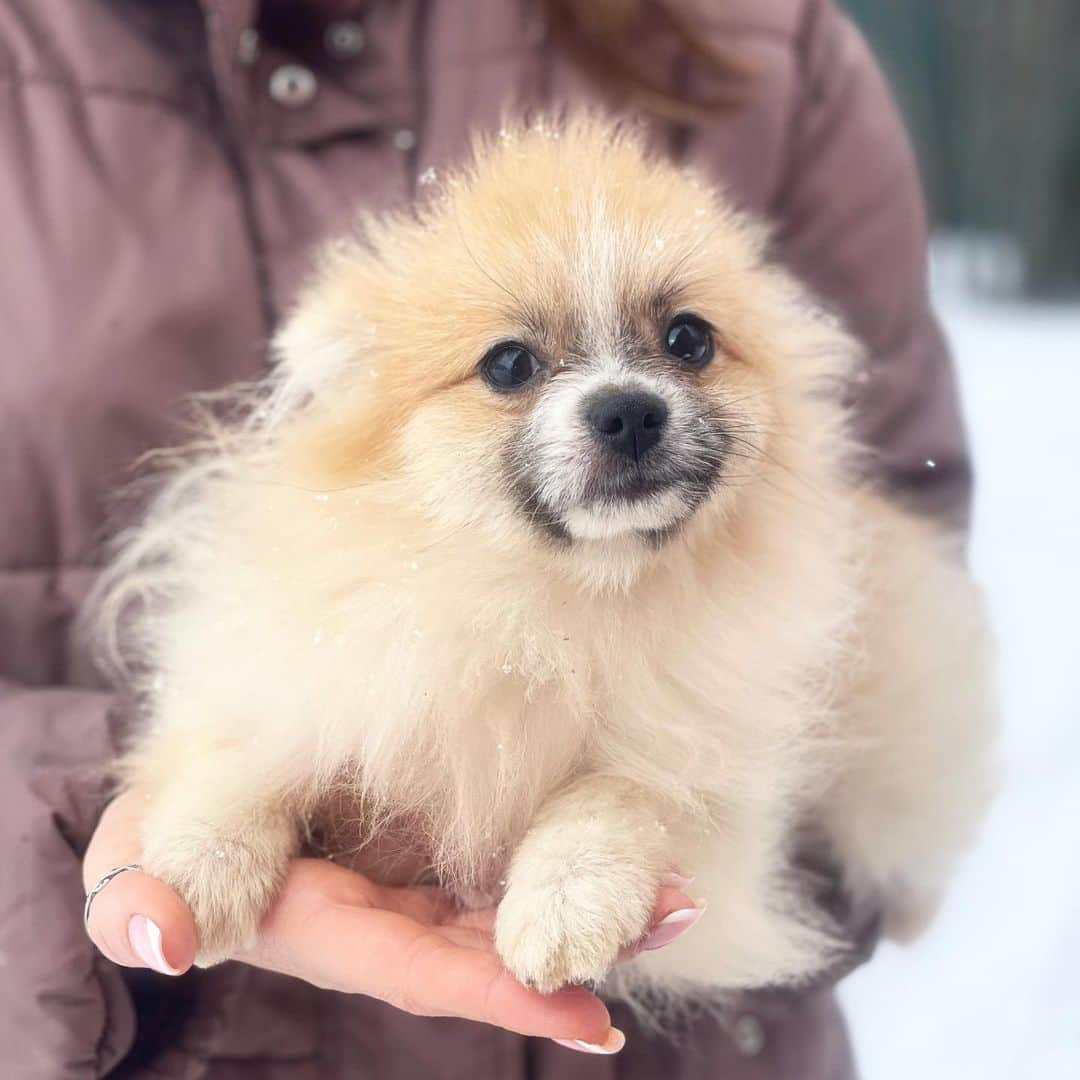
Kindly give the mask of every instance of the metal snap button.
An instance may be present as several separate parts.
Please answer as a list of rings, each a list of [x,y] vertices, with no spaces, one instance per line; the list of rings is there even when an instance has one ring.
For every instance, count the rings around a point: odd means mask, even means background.
[[[365,47],[365,33],[362,24],[354,20],[338,20],[328,24],[324,33],[324,45],[327,51],[332,57],[342,60],[351,59],[359,55]]]
[[[318,88],[315,76],[309,68],[297,64],[284,64],[276,69],[271,75],[269,83],[269,92],[272,99],[279,104],[291,108],[301,107],[310,103],[315,96]]]
[[[744,1056],[751,1057],[759,1055],[764,1048],[766,1039],[763,1025],[757,1017],[745,1013],[737,1018],[732,1027],[731,1034],[733,1042],[737,1050]]]
[[[396,148],[402,151],[410,151],[416,144],[416,136],[412,130],[405,128],[397,130],[393,137],[393,141]]]

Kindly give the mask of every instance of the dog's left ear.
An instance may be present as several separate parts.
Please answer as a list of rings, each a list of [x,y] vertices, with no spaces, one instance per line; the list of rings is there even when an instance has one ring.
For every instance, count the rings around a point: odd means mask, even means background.
[[[350,267],[354,259],[362,258],[362,249],[358,246],[336,243],[323,252],[314,275],[291,312],[273,337],[270,352],[275,384],[273,413],[280,418],[340,382],[349,371],[370,363],[370,335],[358,319],[350,287]]]

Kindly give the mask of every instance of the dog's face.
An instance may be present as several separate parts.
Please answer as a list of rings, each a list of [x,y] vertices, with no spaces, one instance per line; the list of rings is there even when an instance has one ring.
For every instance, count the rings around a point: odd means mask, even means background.
[[[487,348],[479,364],[479,378],[494,396],[517,399],[498,406],[515,416],[503,457],[507,488],[523,513],[554,537],[571,540],[611,538],[628,532],[655,541],[693,513],[719,483],[727,445],[723,404],[710,389],[712,364],[725,362],[713,323],[668,289],[661,277],[636,283],[602,280],[602,268],[583,251],[562,268],[563,290],[571,302],[542,322]]]
[[[299,369],[313,354],[336,358],[321,453],[340,484],[382,473],[406,476],[429,512],[454,521],[485,519],[502,527],[514,521],[563,546],[624,538],[654,548],[706,505],[720,505],[758,469],[775,416],[773,388],[785,377],[785,348],[766,309],[777,288],[760,264],[760,238],[693,179],[644,155],[636,141],[589,121],[563,127],[519,131],[480,150],[473,171],[451,177],[417,216],[372,222],[364,245],[333,253],[282,341],[287,359]]]

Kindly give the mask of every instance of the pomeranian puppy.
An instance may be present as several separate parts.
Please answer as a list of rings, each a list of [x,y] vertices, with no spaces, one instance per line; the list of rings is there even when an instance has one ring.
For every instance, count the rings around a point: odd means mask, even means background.
[[[148,721],[119,766],[124,782],[148,793],[142,863],[188,901],[198,926],[200,964],[216,963],[251,939],[292,858],[311,839],[387,884],[437,882],[468,905],[498,903],[494,942],[509,972],[540,990],[604,978],[620,952],[645,933],[660,882],[673,866],[692,873],[710,908],[692,935],[619,967],[622,986],[724,990],[796,981],[818,971],[843,945],[791,876],[793,837],[811,832],[841,867],[851,896],[880,905],[887,931],[904,938],[923,926],[989,798],[992,721],[984,625],[975,593],[943,538],[860,483],[843,398],[859,349],[766,254],[766,233],[691,174],[647,153],[638,134],[590,115],[504,129],[409,211],[365,220],[361,237],[333,243],[276,342],[277,367],[261,385],[241,391],[174,465],[139,525],[125,533],[97,591],[104,643],[136,684]]]

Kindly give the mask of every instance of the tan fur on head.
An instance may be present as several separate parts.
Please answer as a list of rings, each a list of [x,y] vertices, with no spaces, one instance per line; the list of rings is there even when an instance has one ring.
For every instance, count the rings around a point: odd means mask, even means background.
[[[727,989],[797,979],[817,969],[837,948],[829,928],[792,886],[787,869],[792,827],[809,819],[826,835],[853,888],[896,910],[896,925],[938,890],[985,803],[989,722],[977,604],[931,535],[855,485],[840,393],[858,349],[786,274],[765,261],[763,233],[699,180],[646,153],[632,131],[586,116],[507,129],[410,212],[367,221],[363,239],[331,245],[276,345],[280,361],[241,421],[226,422],[181,463],[104,575],[98,597],[107,639],[137,671],[150,723],[121,765],[127,781],[152,791],[146,862],[193,903],[208,963],[250,935],[307,818],[325,819],[361,868],[394,880],[437,879],[466,899],[501,898],[495,941],[512,972],[540,987],[603,976],[620,948],[643,933],[661,875],[673,864],[694,872],[711,906],[690,940],[643,956],[630,967],[629,984]],[[582,418],[583,405],[613,386],[665,398],[672,473],[693,477],[628,501],[612,495]],[[664,351],[664,326],[689,311],[715,327],[716,357],[701,370],[682,370]],[[484,355],[502,341],[524,342],[543,364],[534,385],[496,393],[478,371]],[[962,607],[969,635],[940,633]]]

